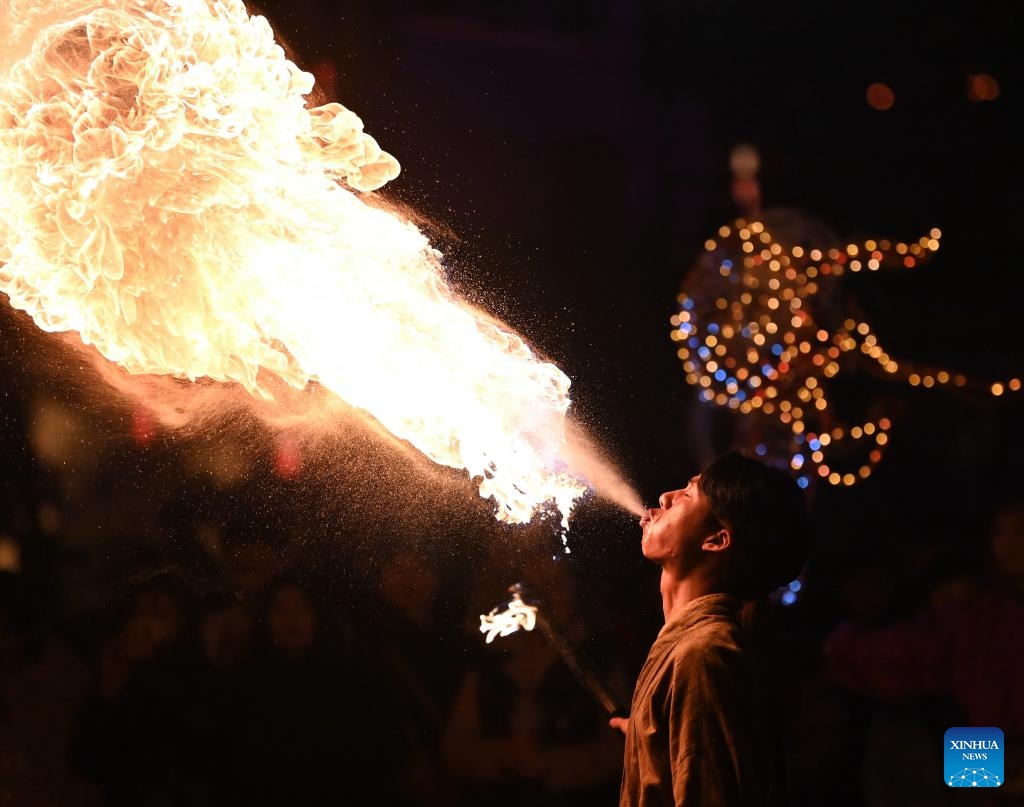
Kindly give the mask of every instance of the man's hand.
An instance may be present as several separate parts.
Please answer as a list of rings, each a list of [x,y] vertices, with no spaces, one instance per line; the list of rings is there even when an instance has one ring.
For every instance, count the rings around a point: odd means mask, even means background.
[[[609,727],[620,730],[624,736],[627,732],[629,724],[629,718],[614,717],[609,720]]]

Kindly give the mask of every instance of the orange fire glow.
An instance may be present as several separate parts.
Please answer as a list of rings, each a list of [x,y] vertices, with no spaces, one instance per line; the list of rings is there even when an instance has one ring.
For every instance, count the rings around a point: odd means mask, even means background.
[[[587,484],[567,463],[568,377],[538,355],[511,329],[454,296],[439,256],[416,226],[363,197],[399,174],[399,164],[363,131],[362,120],[337,102],[313,108],[306,104],[314,79],[287,59],[266,19],[250,15],[241,0],[13,0],[0,4],[0,287],[44,331],[72,332],[129,373],[232,382],[265,399],[281,381],[300,391],[315,382],[366,413],[439,464],[464,469],[496,503],[498,519],[520,524],[551,503],[565,520]]]

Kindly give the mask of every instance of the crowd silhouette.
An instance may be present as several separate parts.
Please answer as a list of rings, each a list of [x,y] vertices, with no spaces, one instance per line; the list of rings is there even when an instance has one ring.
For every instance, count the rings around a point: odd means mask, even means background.
[[[500,546],[484,550],[471,585],[455,587],[438,555],[391,546],[378,561],[382,572],[359,590],[333,583],[302,562],[284,568],[257,547],[235,554],[214,572],[175,564],[145,566],[95,598],[93,608],[64,612],[49,606],[26,570],[0,573],[0,804],[23,805],[392,805],[563,805],[616,803],[621,768],[622,738],[607,726],[607,715],[539,630],[484,642],[477,617],[504,595],[513,576],[546,593],[543,605],[589,655],[614,690],[628,703],[636,661],[613,630],[617,620],[608,603],[580,596],[579,569],[567,558],[523,551],[502,560]],[[799,805],[956,804],[957,793],[942,785],[939,737],[952,725],[998,725],[1007,737],[1006,784],[975,803],[1019,805],[1024,784],[1019,742],[1024,728],[1021,640],[1024,636],[1024,505],[1015,500],[993,510],[986,550],[974,564],[952,564],[932,556],[927,577],[909,608],[898,607],[884,567],[867,561],[848,567],[835,586],[838,604],[826,620],[808,604],[765,603],[757,612],[785,704],[795,796]]]

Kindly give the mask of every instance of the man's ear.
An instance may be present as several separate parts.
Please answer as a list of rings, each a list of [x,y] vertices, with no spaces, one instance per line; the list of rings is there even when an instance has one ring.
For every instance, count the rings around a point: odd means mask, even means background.
[[[720,528],[706,536],[702,544],[702,551],[718,552],[728,549],[731,545],[731,534],[729,529],[725,527]]]

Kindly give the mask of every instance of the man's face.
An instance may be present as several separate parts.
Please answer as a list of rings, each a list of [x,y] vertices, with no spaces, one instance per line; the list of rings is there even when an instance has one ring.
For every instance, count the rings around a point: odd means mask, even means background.
[[[668,563],[685,565],[699,559],[703,539],[720,527],[711,512],[709,504],[698,485],[699,476],[693,476],[685,488],[663,493],[659,498],[659,507],[650,509],[640,521],[642,531],[642,550],[645,557],[654,562],[664,565]]]

